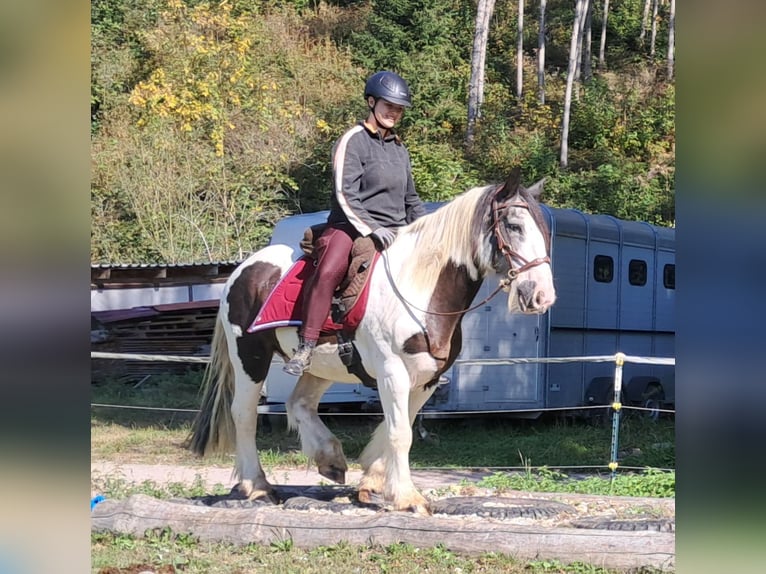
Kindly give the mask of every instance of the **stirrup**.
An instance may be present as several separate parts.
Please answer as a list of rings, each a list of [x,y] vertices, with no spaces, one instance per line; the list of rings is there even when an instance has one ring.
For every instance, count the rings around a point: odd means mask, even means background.
[[[286,373],[295,376],[301,376],[310,366],[310,361],[308,364],[300,359],[293,358],[289,362],[285,363],[282,370]]]
[[[302,344],[292,357],[283,367],[283,371],[294,376],[300,376],[311,366],[311,355],[314,347]]]

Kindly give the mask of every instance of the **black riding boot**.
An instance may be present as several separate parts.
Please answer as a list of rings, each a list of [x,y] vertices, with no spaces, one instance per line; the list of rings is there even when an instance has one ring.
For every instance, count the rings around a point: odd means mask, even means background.
[[[316,344],[316,341],[307,341],[301,338],[299,347],[293,356],[283,367],[283,371],[294,376],[299,376],[310,367],[312,353]]]

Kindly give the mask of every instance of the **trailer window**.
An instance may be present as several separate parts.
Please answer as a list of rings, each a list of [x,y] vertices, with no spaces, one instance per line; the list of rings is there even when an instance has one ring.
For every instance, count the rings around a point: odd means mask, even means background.
[[[665,264],[663,271],[663,284],[666,289],[675,289],[675,264]]]
[[[646,284],[647,280],[647,263],[642,260],[633,259],[629,263],[628,273],[629,275],[629,284],[637,286],[642,286]]]
[[[610,283],[613,279],[614,269],[614,265],[612,257],[603,255],[597,255],[594,259],[594,279],[598,282]]]

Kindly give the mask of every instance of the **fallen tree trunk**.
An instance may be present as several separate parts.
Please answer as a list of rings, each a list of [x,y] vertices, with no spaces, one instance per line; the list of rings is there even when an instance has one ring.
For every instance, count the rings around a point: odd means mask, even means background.
[[[425,516],[394,512],[355,511],[342,514],[286,510],[278,506],[263,505],[252,508],[214,508],[182,502],[162,500],[138,494],[121,501],[107,500],[96,505],[92,512],[92,531],[113,531],[142,537],[147,530],[168,527],[177,533],[187,533],[205,541],[218,541],[244,545],[249,543],[268,544],[290,539],[296,547],[307,548],[344,542],[361,545],[375,544],[384,545],[402,541],[424,549],[442,544],[452,551],[467,554],[501,552],[523,559],[555,559],[564,562],[579,561],[607,568],[636,568],[644,566],[673,570],[675,560],[675,535],[667,532],[593,530],[568,527],[545,527],[477,517]]]

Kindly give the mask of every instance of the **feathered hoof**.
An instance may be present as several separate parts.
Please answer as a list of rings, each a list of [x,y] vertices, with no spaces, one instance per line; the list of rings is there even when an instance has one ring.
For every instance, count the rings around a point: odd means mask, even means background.
[[[428,500],[416,491],[413,495],[407,497],[403,497],[393,505],[394,510],[411,512],[417,515],[426,516],[431,516],[432,514]]]
[[[365,504],[376,504],[377,502],[375,498],[376,493],[369,489],[364,488],[360,488],[357,493],[357,497],[360,503]]]
[[[280,504],[281,501],[274,488],[270,485],[263,487],[254,487],[248,480],[237,484],[232,490],[232,492],[236,492],[238,498],[241,497],[243,499],[251,501],[260,500],[268,501],[276,505]]]

